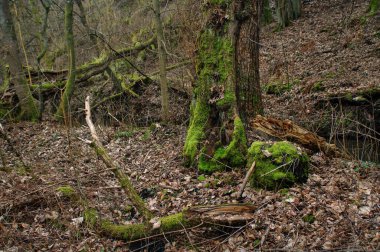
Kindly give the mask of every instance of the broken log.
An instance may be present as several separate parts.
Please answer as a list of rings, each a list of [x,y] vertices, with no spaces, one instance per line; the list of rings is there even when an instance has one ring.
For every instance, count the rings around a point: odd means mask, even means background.
[[[147,225],[143,223],[139,224],[119,225],[106,220],[102,220],[94,209],[87,209],[84,214],[86,223],[87,223],[98,228],[100,232],[107,236],[114,238],[122,239],[133,242],[142,238],[152,238],[163,235],[167,235],[174,232],[179,232],[183,231],[204,225],[210,226],[215,225],[237,226],[246,224],[249,221],[254,220],[254,213],[257,207],[249,204],[227,204],[229,205],[209,206],[195,206],[176,214],[171,215],[160,218],[155,218]]]
[[[289,120],[281,120],[273,118],[268,118],[258,115],[255,119],[251,121],[251,126],[256,130],[277,138],[294,142],[301,145],[306,148],[316,152],[322,151],[324,153],[328,156],[337,157],[341,157],[345,158],[350,159],[350,156],[346,153],[338,148],[333,144],[327,143],[325,139],[313,133]]]

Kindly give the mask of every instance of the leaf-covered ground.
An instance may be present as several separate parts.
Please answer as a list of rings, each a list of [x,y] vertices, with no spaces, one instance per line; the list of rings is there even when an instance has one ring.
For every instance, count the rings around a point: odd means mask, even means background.
[[[128,251],[128,244],[123,241],[106,238],[83,223],[83,208],[81,198],[97,209],[103,217],[118,223],[133,223],[141,221],[112,174],[96,156],[92,149],[79,139],[90,139],[89,131],[84,125],[70,128],[48,121],[41,123],[2,123],[13,146],[0,138],[0,146],[5,158],[1,160],[0,183],[0,250],[11,251]],[[316,250],[340,249],[345,250],[380,250],[380,169],[375,164],[337,159],[330,159],[319,153],[312,156],[311,175],[307,183],[277,193],[246,188],[244,202],[251,203],[259,207],[252,222],[237,228],[222,227],[218,230],[211,231],[203,227],[176,233],[174,237],[162,237],[161,241],[165,244],[167,251],[250,251],[255,249]],[[266,113],[276,117],[289,118],[307,126],[320,116],[315,103],[332,93],[341,93],[379,86],[380,40],[378,33],[380,28],[379,15],[365,19],[367,1],[335,1],[310,1],[305,5],[304,16],[282,31],[274,32],[274,24],[263,28],[261,61],[263,84],[274,82],[291,82],[291,88],[280,95],[265,95]],[[118,128],[104,127],[98,128],[98,132],[109,153],[132,179],[133,183],[153,212],[159,216],[175,213],[188,206],[197,205],[230,203],[236,201],[234,192],[238,191],[245,175],[245,170],[228,171],[199,178],[197,170],[184,167],[181,153],[187,128],[184,123],[179,126],[157,126],[148,128]],[[58,189],[69,185],[76,190],[76,196],[67,197]],[[149,116],[146,100],[142,100],[140,115]],[[156,92],[151,92],[151,99],[158,104]],[[18,153],[30,169],[23,168]],[[184,119],[183,107],[178,117]]]
[[[23,169],[17,156],[12,153],[7,143],[1,140],[1,146],[5,146],[7,172],[2,171],[0,196],[1,212],[1,229],[0,244],[4,249],[66,251],[70,249],[74,251],[82,250],[93,251],[101,248],[127,250],[124,242],[104,238],[82,222],[83,208],[75,197],[65,197],[57,188],[70,185],[105,217],[119,223],[132,223],[139,221],[113,175],[97,158],[92,149],[77,138],[90,138],[87,127],[80,127],[69,130],[63,126],[50,123],[34,124],[21,123],[7,126],[6,130],[11,138],[15,148],[21,153],[23,161],[31,166],[30,172]],[[277,193],[247,188],[244,201],[259,206],[255,220],[240,229],[210,233],[207,229],[200,228],[184,233],[178,233],[176,239],[166,245],[169,250],[198,248],[202,250],[218,250],[245,248],[249,250],[254,248],[303,249],[379,249],[380,236],[379,229],[380,218],[379,181],[380,175],[378,167],[338,159],[330,160],[318,154],[312,157],[311,176],[307,183]],[[193,205],[216,204],[236,202],[233,192],[237,192],[245,174],[243,169],[205,176],[204,180],[199,177],[196,170],[182,166],[181,150],[185,134],[185,127],[174,126],[151,129],[138,129],[120,132],[110,128],[98,129],[110,154],[132,178],[134,184],[152,211],[157,215],[162,216],[180,211],[184,208]]]

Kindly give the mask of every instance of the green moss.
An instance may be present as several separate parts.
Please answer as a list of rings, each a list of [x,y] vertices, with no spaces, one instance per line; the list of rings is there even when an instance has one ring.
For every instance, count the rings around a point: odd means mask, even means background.
[[[88,208],[90,209],[86,209],[83,214],[84,216],[84,220],[87,224],[87,225],[91,226],[95,226],[96,223],[99,217],[97,211],[94,209]]]
[[[215,152],[213,157],[211,158],[204,155],[201,156],[198,166],[199,171],[209,173],[225,169],[225,167],[240,167],[245,165],[246,161],[247,146],[247,142],[244,125],[239,116],[235,116],[234,123],[234,131],[232,136],[232,140],[227,147],[219,147]]]
[[[295,146],[288,142],[277,142],[273,144],[269,144],[262,142],[254,142],[248,150],[248,166],[250,166],[254,160],[256,163],[256,167],[251,179],[251,185],[255,187],[264,188],[272,190],[276,190],[292,186],[295,182],[305,182],[308,175],[308,163],[309,161],[307,155],[297,150]]]
[[[193,110],[191,120],[187,134],[184,149],[184,155],[186,159],[188,165],[193,165],[197,154],[199,150],[200,142],[204,139],[205,135],[205,128],[207,124],[209,113],[209,108],[206,103],[201,102],[197,102]]]
[[[167,216],[160,219],[161,221],[161,230],[165,232],[172,231],[183,228],[183,226],[186,226],[188,222],[185,219],[182,212],[176,214]]]
[[[176,230],[182,229],[191,223],[185,219],[183,213],[179,213],[177,214],[171,215],[164,217],[160,218],[161,224],[160,229],[150,231],[150,227],[143,224],[139,224],[121,225],[114,224],[108,221],[102,221],[100,225],[102,232],[113,238],[116,238],[128,240],[132,240],[137,239],[150,235],[159,231],[164,232],[168,232]]]
[[[75,189],[70,186],[66,185],[68,186],[62,186],[57,188],[56,191],[61,193],[64,197],[72,199],[77,197],[77,193]]]
[[[323,85],[323,81],[318,81],[315,83],[314,84],[311,90],[311,91],[316,92],[324,91],[325,90],[325,86]]]
[[[236,100],[235,94],[233,92],[229,91],[228,91],[224,93],[224,97],[216,102],[216,106],[221,109],[223,110],[232,106]]]
[[[116,238],[128,240],[138,239],[139,238],[144,237],[147,231],[146,226],[143,224],[118,225],[112,223],[108,221],[102,221],[100,226],[103,233],[113,238]]]
[[[312,224],[315,220],[316,219],[314,215],[313,214],[310,214],[306,215],[302,218],[304,222],[306,222]]]
[[[264,84],[263,90],[268,94],[281,95],[286,92],[291,90],[291,86],[281,83],[269,83],[265,85]]]
[[[379,9],[380,1],[378,0],[371,0],[368,11],[370,16],[375,15]]]
[[[102,52],[100,56],[96,58],[91,61],[84,64],[78,67],[77,70],[78,74],[81,73],[83,73],[87,71],[93,67],[95,66],[99,66],[105,63],[109,59],[109,55],[107,53],[103,52]],[[79,79],[79,76],[78,77]]]
[[[198,178],[198,181],[202,182],[206,180],[206,177],[203,175],[199,175],[201,176],[198,176],[197,180]]]
[[[135,133],[135,131],[131,130],[127,131],[121,131],[116,133],[115,136],[117,138],[128,138],[132,137]]]

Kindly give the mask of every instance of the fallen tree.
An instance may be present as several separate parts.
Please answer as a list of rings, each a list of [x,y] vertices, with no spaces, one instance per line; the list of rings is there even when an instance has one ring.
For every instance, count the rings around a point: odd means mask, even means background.
[[[109,67],[110,63],[116,60],[135,55],[141,51],[145,49],[151,45],[156,41],[156,36],[154,36],[146,41],[135,46],[131,47],[124,48],[119,50],[111,51],[108,53],[104,54],[97,58],[89,62],[87,62],[77,67],[76,72],[77,78],[76,82],[79,83],[89,79],[90,78],[105,71]],[[45,78],[50,82],[53,81],[57,82],[66,80],[68,73],[68,69],[58,70],[57,71],[51,70],[42,70],[30,69],[30,73],[34,82],[39,82],[42,75]]]

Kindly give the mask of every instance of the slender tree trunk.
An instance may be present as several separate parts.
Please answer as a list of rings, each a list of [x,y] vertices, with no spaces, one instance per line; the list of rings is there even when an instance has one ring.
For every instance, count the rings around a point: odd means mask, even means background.
[[[169,117],[168,87],[166,73],[166,64],[167,58],[166,53],[164,49],[164,43],[163,28],[161,19],[160,8],[160,0],[154,0],[154,6],[156,25],[157,36],[158,46],[159,61],[160,77],[161,95],[162,117],[163,121],[167,121]]]
[[[253,1],[247,0],[237,0],[234,8],[235,24],[234,44],[235,60],[234,64],[236,83],[236,95],[239,112],[243,119],[247,121],[259,114],[263,115],[263,109],[259,71],[259,56],[260,42],[259,38],[261,13],[262,0],[257,0]]]
[[[40,0],[41,4],[43,5],[44,11],[44,16],[43,23],[40,34],[41,46],[40,51],[37,57],[37,62],[39,66],[41,62],[41,61],[46,54],[48,47],[48,39],[47,34],[48,22],[48,18],[51,6],[51,1],[49,0]]]
[[[262,19],[261,17],[262,21],[263,24],[267,24],[271,23],[273,19],[272,15],[272,11],[270,5],[270,0],[263,0],[263,4]]]
[[[70,116],[70,102],[74,89],[76,73],[75,60],[74,36],[73,33],[73,0],[67,0],[65,8],[65,31],[67,48],[69,55],[69,76],[65,86],[65,90],[61,98],[60,104],[56,115],[59,120],[63,119],[68,120]]]
[[[15,31],[14,25],[11,14],[8,0],[0,0],[0,25],[2,34],[0,38],[2,47],[0,50],[3,51],[1,54],[4,58],[0,60],[8,63],[11,76],[19,102],[21,110],[20,119],[31,120],[38,120],[40,116],[38,108],[38,103],[33,97],[25,77],[22,65],[20,51],[19,52],[17,37]]]
[[[302,0],[276,0],[276,8],[277,16],[280,28],[283,28],[289,25],[291,21],[296,19],[300,17],[301,15],[302,4]]]

